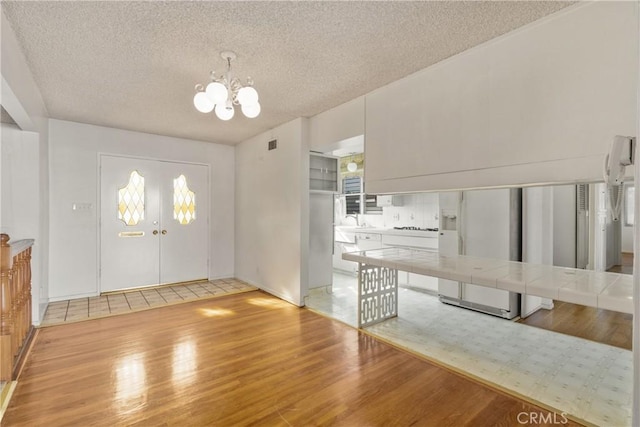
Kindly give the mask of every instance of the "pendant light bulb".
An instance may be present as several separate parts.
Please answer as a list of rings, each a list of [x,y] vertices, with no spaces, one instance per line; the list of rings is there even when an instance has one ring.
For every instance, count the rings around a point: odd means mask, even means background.
[[[228,102],[229,103],[217,104],[215,107],[215,113],[217,117],[221,120],[225,121],[229,120],[233,117],[235,112],[233,106]]]
[[[239,89],[237,96],[238,101],[243,105],[252,106],[258,104],[258,93],[252,86],[246,86]]]
[[[226,102],[228,98],[228,91],[226,87],[222,83],[218,82],[212,82],[207,85],[206,89],[206,93],[210,100],[215,104],[221,104]]]
[[[205,92],[198,92],[194,97],[194,105],[197,110],[203,113],[208,113],[212,111],[214,107],[214,104],[209,98]]]
[[[261,109],[258,92],[253,86],[253,79],[247,77],[246,86],[243,86],[239,78],[235,77],[231,71],[231,64],[237,57],[236,53],[229,51],[224,51],[219,53],[226,63],[226,73],[217,76],[214,71],[210,71],[210,82],[205,86],[198,84],[195,87],[196,93],[193,99],[194,106],[199,111],[203,113],[208,113],[214,111],[217,117],[221,120],[227,121],[234,117],[235,110],[234,106],[239,107],[244,115],[249,118],[255,118],[260,114]]]
[[[259,102],[257,102],[253,105],[247,105],[243,104],[241,105],[241,109],[244,115],[249,118],[253,118],[257,117],[260,113],[261,109]]]

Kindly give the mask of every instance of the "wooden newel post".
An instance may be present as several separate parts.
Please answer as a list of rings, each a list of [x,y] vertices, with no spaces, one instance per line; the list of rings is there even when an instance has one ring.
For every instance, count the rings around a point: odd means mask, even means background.
[[[21,344],[21,340],[24,333],[23,316],[23,295],[22,291],[23,283],[23,258],[22,253],[12,256],[11,273],[11,293],[12,301],[10,314],[12,325],[12,356],[14,361],[18,353]]]
[[[11,249],[9,243],[10,237],[6,234],[0,234],[0,381],[12,381],[13,360],[12,335],[13,323],[11,277]]]
[[[24,314],[26,329],[26,333],[23,340],[24,345],[24,339],[26,339],[32,324],[32,293],[31,291],[32,287],[31,278],[32,280],[31,263],[31,259],[32,247],[30,247],[24,252],[25,262],[25,275],[24,290],[25,312],[25,316]]]

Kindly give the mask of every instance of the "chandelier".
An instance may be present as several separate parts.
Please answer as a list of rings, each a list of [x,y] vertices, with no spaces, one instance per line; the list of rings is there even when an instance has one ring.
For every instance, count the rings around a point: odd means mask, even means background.
[[[235,112],[234,107],[239,105],[244,115],[249,118],[255,118],[260,114],[261,108],[258,99],[258,93],[253,87],[253,81],[249,76],[247,79],[247,84],[243,86],[239,78],[232,76],[231,69],[231,61],[235,60],[237,56],[233,51],[225,51],[220,53],[221,57],[227,61],[227,70],[225,74],[216,78],[215,71],[210,71],[211,81],[205,88],[202,84],[195,85],[196,94],[193,99],[194,105],[199,112],[208,113],[215,110],[216,116],[222,120],[229,120],[234,117]]]

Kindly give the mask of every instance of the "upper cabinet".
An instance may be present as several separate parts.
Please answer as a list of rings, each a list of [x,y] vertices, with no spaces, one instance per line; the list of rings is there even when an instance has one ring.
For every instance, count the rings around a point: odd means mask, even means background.
[[[402,206],[402,196],[388,195],[378,195],[376,199],[376,206],[379,207]]]
[[[309,120],[309,148],[314,151],[325,152],[329,152],[339,148],[339,142],[364,134],[364,122],[365,118],[364,97],[360,97],[312,117]]]
[[[368,192],[381,193],[582,181],[602,179],[602,162],[614,135],[636,135],[638,69],[638,2],[593,2],[574,6],[536,23],[456,56],[366,95],[365,178]]]
[[[310,191],[319,191],[337,193],[338,191],[338,157],[330,156],[314,153],[310,153],[309,186]]]

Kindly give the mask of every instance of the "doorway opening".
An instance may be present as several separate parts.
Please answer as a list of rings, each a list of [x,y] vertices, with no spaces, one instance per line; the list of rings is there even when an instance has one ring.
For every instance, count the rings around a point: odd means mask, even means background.
[[[208,279],[209,195],[209,171],[207,165],[104,155],[100,155],[100,238],[99,247],[100,261],[99,280],[101,293],[119,290]]]

